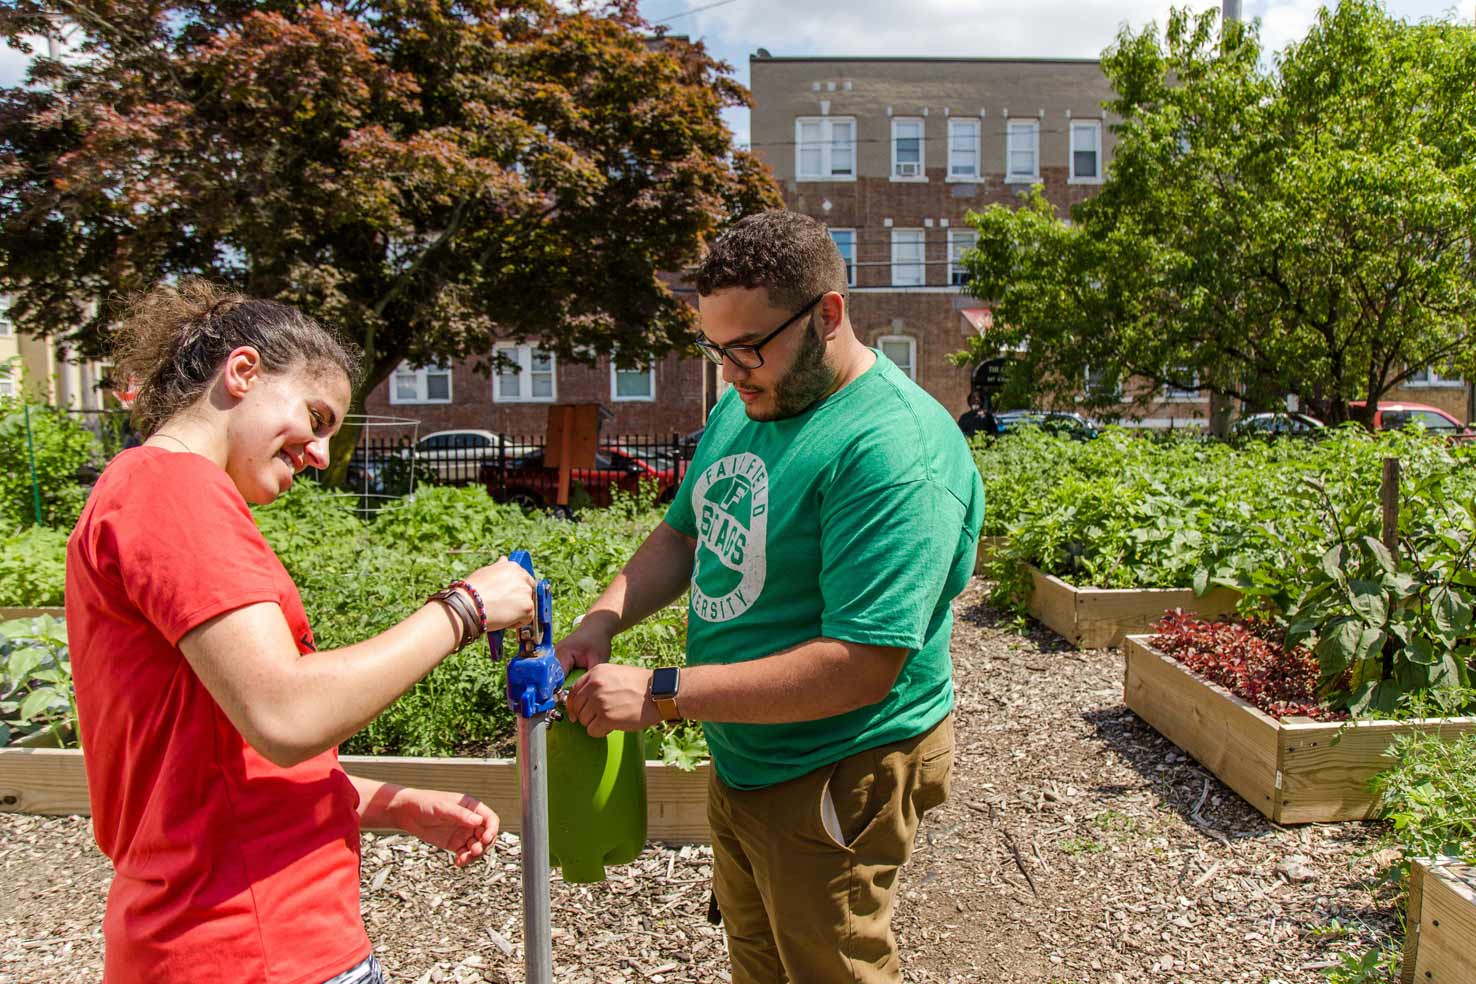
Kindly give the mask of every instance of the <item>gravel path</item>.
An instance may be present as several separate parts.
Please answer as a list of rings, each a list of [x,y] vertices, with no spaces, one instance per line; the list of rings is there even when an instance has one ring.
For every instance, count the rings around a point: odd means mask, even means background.
[[[978,581],[956,603],[957,765],[953,799],[927,817],[913,861],[904,871],[896,922],[908,982],[1257,982],[1315,982],[1338,953],[1357,951],[1398,932],[1391,899],[1375,890],[1377,830],[1358,823],[1285,828],[1270,823],[1122,707],[1120,655],[1112,651],[1073,652],[1047,631],[1020,626],[984,605]],[[513,982],[522,981],[518,840],[504,834],[495,859],[458,872],[442,857],[409,838],[365,836],[362,905],[371,936],[394,982]],[[617,984],[727,981],[722,932],[705,921],[711,853],[707,848],[656,845],[594,887],[553,884],[555,975],[560,984]],[[87,819],[0,815],[0,984],[94,982],[102,975],[100,922],[111,869],[93,844]]]

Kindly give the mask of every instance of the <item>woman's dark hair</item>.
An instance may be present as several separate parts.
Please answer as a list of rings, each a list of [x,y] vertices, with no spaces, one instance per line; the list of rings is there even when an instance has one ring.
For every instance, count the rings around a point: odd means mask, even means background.
[[[249,345],[259,352],[265,372],[286,372],[303,363],[314,369],[332,367],[343,371],[353,389],[361,378],[360,358],[357,350],[311,318],[286,304],[252,298],[198,279],[186,279],[177,284],[162,284],[134,299],[114,334],[114,376],[120,387],[132,394],[132,422],[140,433],[147,438],[176,413],[195,402],[212,381],[232,349]]]
[[[772,304],[784,308],[799,307],[818,295],[833,291],[848,295],[846,265],[825,224],[809,216],[788,210],[768,210],[742,219],[716,239],[697,271],[696,288],[703,297],[730,287],[763,288]]]

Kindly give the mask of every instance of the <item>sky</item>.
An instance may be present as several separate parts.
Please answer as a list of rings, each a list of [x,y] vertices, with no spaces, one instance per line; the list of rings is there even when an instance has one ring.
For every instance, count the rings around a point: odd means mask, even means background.
[[[748,56],[761,46],[775,56],[903,55],[1021,57],[1097,57],[1124,24],[1140,29],[1149,22],[1163,23],[1172,4],[1167,0],[1120,0],[1112,5],[1094,0],[868,0],[640,0],[641,13],[650,21],[665,23],[671,32],[704,40],[713,55],[731,64],[739,81],[748,84]],[[1305,34],[1321,4],[1313,0],[1243,0],[1243,18],[1261,20],[1263,41],[1274,51]],[[1386,0],[1390,14],[1404,19],[1453,18],[1469,25],[1476,0],[1457,8],[1447,0]],[[19,83],[29,57],[0,44],[0,87]],[[740,145],[748,142],[748,110],[732,110],[726,115]],[[1197,8],[1219,7],[1218,0],[1177,0]]]

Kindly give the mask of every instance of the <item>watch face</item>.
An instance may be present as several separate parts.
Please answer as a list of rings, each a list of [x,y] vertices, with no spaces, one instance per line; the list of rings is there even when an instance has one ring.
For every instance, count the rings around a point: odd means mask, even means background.
[[[677,694],[679,670],[673,667],[665,667],[654,670],[652,679],[651,692],[653,697],[660,698],[669,698]]]

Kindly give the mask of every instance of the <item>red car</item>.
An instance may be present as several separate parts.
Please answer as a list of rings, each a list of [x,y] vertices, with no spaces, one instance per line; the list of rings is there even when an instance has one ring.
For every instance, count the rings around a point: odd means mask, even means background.
[[[574,500],[581,486],[596,506],[608,506],[614,489],[634,493],[645,483],[655,483],[659,501],[665,503],[672,499],[687,465],[686,461],[672,458],[660,450],[603,445],[597,449],[594,469],[575,468],[571,471],[570,500]],[[558,469],[543,466],[543,451],[538,451],[500,465],[494,461],[483,462],[478,478],[495,501],[514,502],[528,508],[556,506],[558,486]]]
[[[1377,405],[1373,415],[1372,426],[1375,431],[1397,430],[1412,424],[1421,424],[1427,432],[1452,439],[1469,439],[1476,436],[1462,423],[1440,408],[1424,404],[1402,402],[1382,402]],[[1353,401],[1349,403],[1350,408],[1363,409],[1367,401]]]

